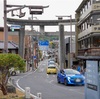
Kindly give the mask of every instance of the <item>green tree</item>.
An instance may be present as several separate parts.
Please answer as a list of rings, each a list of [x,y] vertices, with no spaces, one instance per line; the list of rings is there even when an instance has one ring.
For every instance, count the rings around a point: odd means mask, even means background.
[[[4,95],[7,95],[7,86],[8,80],[10,76],[9,69],[13,67],[22,71],[23,70],[25,70],[25,63],[24,59],[22,59],[18,54],[6,53],[2,53],[4,54],[0,54],[0,88]]]

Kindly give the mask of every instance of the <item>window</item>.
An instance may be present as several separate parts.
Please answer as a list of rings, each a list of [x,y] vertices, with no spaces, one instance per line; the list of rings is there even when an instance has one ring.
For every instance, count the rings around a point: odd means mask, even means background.
[[[88,1],[87,3],[87,10],[88,8]]]
[[[100,47],[100,37],[93,37],[93,46],[96,47]]]
[[[91,46],[90,42],[91,44],[90,39],[90,37],[88,40],[88,48],[90,48],[90,44]]]

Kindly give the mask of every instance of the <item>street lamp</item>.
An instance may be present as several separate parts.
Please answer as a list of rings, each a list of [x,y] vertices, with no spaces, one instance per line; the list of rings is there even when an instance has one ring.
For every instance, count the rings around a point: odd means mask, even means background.
[[[62,20],[63,17],[69,17],[70,19],[70,68],[73,64],[72,55],[72,15],[66,16],[67,15],[63,16],[57,16],[55,17],[59,17],[57,18]]]

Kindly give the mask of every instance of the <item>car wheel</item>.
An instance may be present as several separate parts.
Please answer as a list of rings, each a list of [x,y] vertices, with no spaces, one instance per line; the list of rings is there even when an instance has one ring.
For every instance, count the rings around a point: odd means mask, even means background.
[[[60,83],[60,80],[58,76],[57,78],[57,82]]]
[[[12,76],[15,76],[16,74],[15,70],[14,72],[13,70],[11,73]]]
[[[65,78],[64,81],[64,85],[66,85],[67,87],[68,83],[66,79]]]

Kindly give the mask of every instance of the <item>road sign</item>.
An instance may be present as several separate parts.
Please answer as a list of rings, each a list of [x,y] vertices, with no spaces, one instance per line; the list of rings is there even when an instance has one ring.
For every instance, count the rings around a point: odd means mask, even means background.
[[[45,41],[40,40],[38,44],[39,44],[39,49],[42,50],[48,50],[49,46],[49,41],[45,40]]]
[[[38,57],[34,56],[32,57],[35,59]]]
[[[19,25],[11,25],[10,28],[13,32],[14,30],[15,29],[20,29],[22,27]]]
[[[39,46],[49,46],[49,41],[45,40],[45,41],[40,40],[39,42]]]
[[[11,28],[16,29],[20,29],[22,27],[19,25],[10,25],[12,26],[9,28],[13,29]]]

